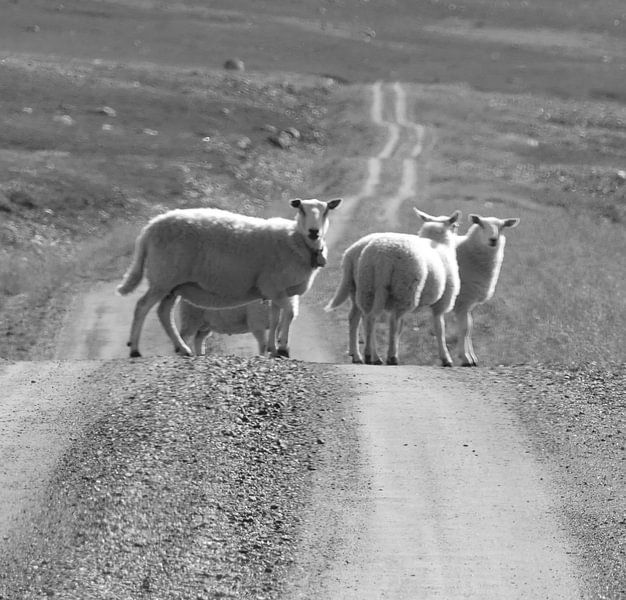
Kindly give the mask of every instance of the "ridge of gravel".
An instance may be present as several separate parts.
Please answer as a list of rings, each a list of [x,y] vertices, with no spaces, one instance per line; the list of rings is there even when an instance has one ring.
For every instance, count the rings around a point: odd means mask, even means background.
[[[0,560],[0,598],[7,600],[51,597],[68,599],[159,598],[173,599],[254,598],[258,600],[278,598],[292,572],[302,529],[302,516],[318,464],[332,462],[332,449],[354,436],[337,394],[331,370],[294,361],[212,356],[189,359],[173,358],[109,361],[85,381],[81,392],[90,399],[76,409],[85,411],[83,432],[60,460],[41,510],[31,516]],[[328,445],[324,437],[330,429],[333,439]]]

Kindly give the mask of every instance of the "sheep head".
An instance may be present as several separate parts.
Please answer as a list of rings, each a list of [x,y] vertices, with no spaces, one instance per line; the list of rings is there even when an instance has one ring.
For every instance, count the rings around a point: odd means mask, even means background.
[[[458,210],[454,211],[450,216],[433,216],[414,207],[415,212],[424,222],[418,233],[419,237],[427,238],[439,243],[450,243],[458,228],[458,222],[462,213]]]
[[[501,219],[494,217],[482,217],[476,214],[469,214],[469,221],[477,226],[478,233],[486,246],[493,247],[497,247],[500,241],[504,237],[502,233],[503,229],[508,227],[513,228],[519,224],[520,218],[513,218]]]
[[[297,230],[301,233],[307,245],[311,251],[311,267],[320,267],[326,265],[326,255],[325,238],[329,225],[329,211],[339,206],[342,201],[341,197],[327,202],[314,199],[303,200],[298,198],[290,201],[291,206],[298,209],[296,217]]]

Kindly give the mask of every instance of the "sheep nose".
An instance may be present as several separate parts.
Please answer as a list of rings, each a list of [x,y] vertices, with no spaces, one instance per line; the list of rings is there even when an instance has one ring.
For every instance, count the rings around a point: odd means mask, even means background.
[[[311,240],[315,240],[319,238],[319,229],[309,229],[308,232],[308,236]]]
[[[497,238],[490,238],[489,241],[489,245],[493,247],[495,247],[497,243]]]

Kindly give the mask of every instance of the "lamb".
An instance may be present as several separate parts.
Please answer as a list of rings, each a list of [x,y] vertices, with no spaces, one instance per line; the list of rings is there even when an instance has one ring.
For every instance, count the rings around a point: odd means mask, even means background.
[[[259,355],[265,355],[268,351],[272,354],[276,354],[276,334],[272,335],[268,343],[267,331],[270,326],[270,312],[273,307],[271,302],[259,300],[242,306],[223,309],[206,309],[195,306],[185,301],[179,303],[178,311],[180,319],[180,335],[189,346],[193,346],[196,355],[203,355],[206,338],[213,332],[225,334],[241,334],[251,332],[257,341]],[[299,297],[294,296],[289,298],[294,310],[294,315],[297,317]]]
[[[461,286],[453,309],[455,314],[459,330],[457,352],[463,366],[478,366],[478,360],[474,351],[472,341],[473,318],[471,313],[476,306],[487,301],[493,296],[501,268],[506,240],[502,229],[515,227],[521,222],[519,218],[500,219],[493,217],[483,217],[471,213],[468,218],[472,224],[465,235],[457,237],[456,250]]]
[[[399,340],[404,315],[428,304],[432,309],[441,362],[445,366],[452,366],[452,361],[445,343],[445,331],[444,314],[452,309],[460,284],[454,246],[456,224],[461,212],[455,211],[451,216],[434,217],[414,208],[414,211],[425,221],[417,236],[399,233],[374,233],[360,239],[346,250],[343,259],[343,278],[334,297],[327,305],[327,310],[331,310],[351,296],[353,303],[349,318],[350,326],[350,353],[355,364],[363,362],[358,346],[357,336],[360,318],[365,317],[365,362],[369,364],[383,364],[377,353],[374,326],[377,316],[384,311],[389,312],[389,345],[386,364],[397,365]]]
[[[269,299],[276,308],[272,313],[270,331],[276,331],[278,311],[282,311],[276,356],[289,356],[289,329],[294,317],[294,307],[288,298],[302,295],[310,288],[318,271],[327,263],[326,235],[329,225],[329,211],[338,207],[342,200],[338,198],[327,202],[314,199],[289,201],[297,211],[295,219],[251,217],[218,209],[205,208],[172,210],[151,220],[142,230],[137,239],[132,263],[116,291],[125,296],[137,287],[145,272],[150,288],[136,303],[129,341],[131,357],[141,356],[138,345],[141,331],[147,313],[157,302],[159,319],[177,351],[191,357],[192,351],[180,335],[172,316],[172,310],[178,296],[197,306],[205,308],[226,308],[244,305],[258,299]]]

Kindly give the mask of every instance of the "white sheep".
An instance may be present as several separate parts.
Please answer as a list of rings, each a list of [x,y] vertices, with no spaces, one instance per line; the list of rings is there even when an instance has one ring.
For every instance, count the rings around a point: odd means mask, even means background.
[[[372,233],[359,239],[346,249],[342,257],[342,279],[333,297],[325,307],[325,311],[331,311],[343,304],[347,299],[351,298],[351,306],[348,318],[349,324],[349,354],[352,358],[352,363],[364,363],[360,352],[358,339],[359,327],[362,316],[356,301],[356,284],[358,264],[362,251],[369,242],[378,237],[386,234]]]
[[[195,306],[183,300],[179,303],[178,310],[180,322],[180,335],[187,344],[194,349],[196,355],[204,355],[206,338],[213,332],[230,335],[237,334],[252,333],[257,341],[259,355],[265,355],[269,350],[270,354],[276,354],[276,335],[267,336],[270,325],[270,312],[273,307],[271,302],[261,300],[237,307],[221,309],[208,309]],[[289,298],[294,310],[294,319],[297,315],[299,296],[294,296]]]
[[[503,231],[504,227],[514,228],[519,224],[520,218],[501,219],[493,217],[483,217],[471,213],[468,218],[472,224],[465,235],[457,237],[456,250],[461,286],[454,306],[454,310],[459,330],[457,352],[463,366],[477,366],[478,360],[473,348],[472,339],[473,318],[471,312],[478,305],[487,301],[493,296],[501,268],[506,240]]]
[[[417,236],[399,233],[374,233],[360,239],[346,250],[343,259],[343,278],[334,297],[327,305],[327,311],[337,307],[350,296],[354,299],[349,318],[350,324],[350,352],[354,363],[363,362],[358,346],[358,325],[361,318],[365,320],[365,362],[369,364],[382,364],[376,349],[374,326],[378,315],[385,311],[389,313],[389,345],[386,363],[392,365],[398,364],[398,345],[404,316],[422,306],[431,305],[441,361],[444,366],[452,366],[451,358],[445,343],[445,331],[444,314],[452,309],[460,285],[454,246],[454,229],[461,213],[457,211],[448,217],[434,217],[416,209],[414,210],[425,221]]]
[[[244,305],[258,299],[269,299],[278,309],[272,312],[272,321],[278,316],[278,310],[282,310],[277,355],[288,356],[289,329],[294,317],[294,308],[289,298],[307,292],[319,269],[327,263],[325,236],[329,226],[329,211],[340,205],[341,199],[328,201],[295,199],[289,202],[297,211],[295,219],[250,217],[218,209],[205,208],[172,210],[151,220],[142,230],[136,241],[133,261],[117,291],[124,296],[137,287],[145,272],[150,288],[138,301],[135,308],[129,343],[131,357],[140,356],[138,347],[141,330],[147,313],[158,302],[158,318],[179,353],[190,356],[192,351],[180,336],[172,317],[172,310],[178,295],[197,306],[208,308],[225,308]],[[275,321],[269,329],[276,331]]]

